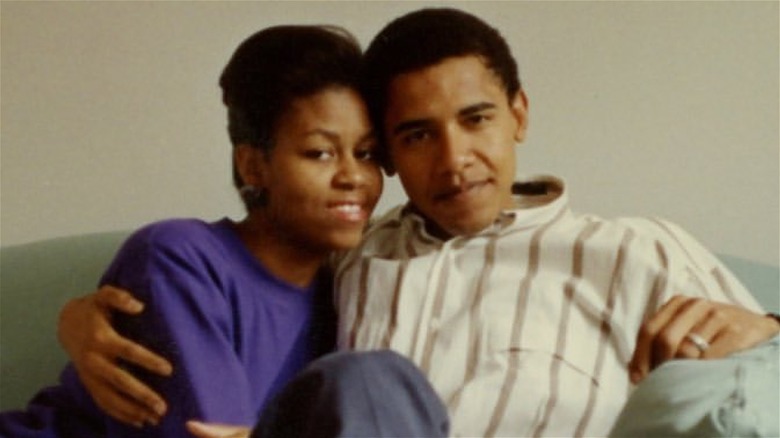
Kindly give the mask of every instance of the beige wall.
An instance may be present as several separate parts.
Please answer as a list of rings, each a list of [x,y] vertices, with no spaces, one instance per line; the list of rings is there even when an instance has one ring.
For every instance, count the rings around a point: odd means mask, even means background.
[[[779,243],[778,116],[778,2],[463,2],[454,4],[474,12],[500,28],[516,52],[531,105],[531,132],[518,157],[520,170],[526,174],[552,172],[567,178],[575,208],[605,215],[660,215],[681,224],[714,250],[777,264]],[[425,4],[420,2],[1,2],[2,11],[2,205],[2,245],[70,234],[135,227],[168,216],[241,217],[241,209],[230,184],[229,148],[215,79],[238,42],[259,28],[280,23],[337,23],[352,29],[364,44],[388,19]],[[392,180],[380,210],[404,199],[397,183]]]

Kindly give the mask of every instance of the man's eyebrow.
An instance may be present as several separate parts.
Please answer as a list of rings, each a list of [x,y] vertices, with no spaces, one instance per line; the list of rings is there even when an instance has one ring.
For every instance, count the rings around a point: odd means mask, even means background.
[[[397,124],[392,131],[393,136],[409,131],[426,127],[430,125],[431,121],[428,119],[415,119],[406,121]]]
[[[432,123],[429,119],[414,119],[399,123],[392,131],[392,135],[397,135],[404,132],[427,127]],[[458,111],[458,116],[461,117],[467,116],[478,113],[482,111],[495,109],[497,105],[490,102],[480,102],[466,107]]]
[[[496,104],[489,102],[481,102],[476,104],[466,107],[458,111],[459,116],[464,117],[462,116],[467,116],[487,110],[496,109]]]

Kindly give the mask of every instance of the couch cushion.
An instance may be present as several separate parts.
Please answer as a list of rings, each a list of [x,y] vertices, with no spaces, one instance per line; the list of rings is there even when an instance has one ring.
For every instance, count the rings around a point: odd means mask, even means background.
[[[0,248],[0,370],[0,410],[22,407],[38,389],[56,383],[59,371],[67,359],[56,339],[56,324],[59,310],[68,299],[94,290],[99,278],[128,232],[123,231],[66,237]]]

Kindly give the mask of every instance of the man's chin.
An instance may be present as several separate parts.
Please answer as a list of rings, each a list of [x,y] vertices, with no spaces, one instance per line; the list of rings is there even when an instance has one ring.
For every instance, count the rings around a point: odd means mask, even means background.
[[[430,234],[439,238],[446,239],[457,236],[468,236],[477,234],[489,227],[494,221],[485,219],[481,220],[459,220],[453,221],[451,217],[449,220],[435,223],[429,221],[425,228]]]

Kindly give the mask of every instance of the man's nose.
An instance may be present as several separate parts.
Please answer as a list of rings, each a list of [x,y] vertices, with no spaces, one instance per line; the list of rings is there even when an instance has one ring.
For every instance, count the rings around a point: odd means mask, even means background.
[[[444,131],[440,138],[440,170],[444,173],[459,173],[473,162],[473,152],[468,135],[455,127]]]

